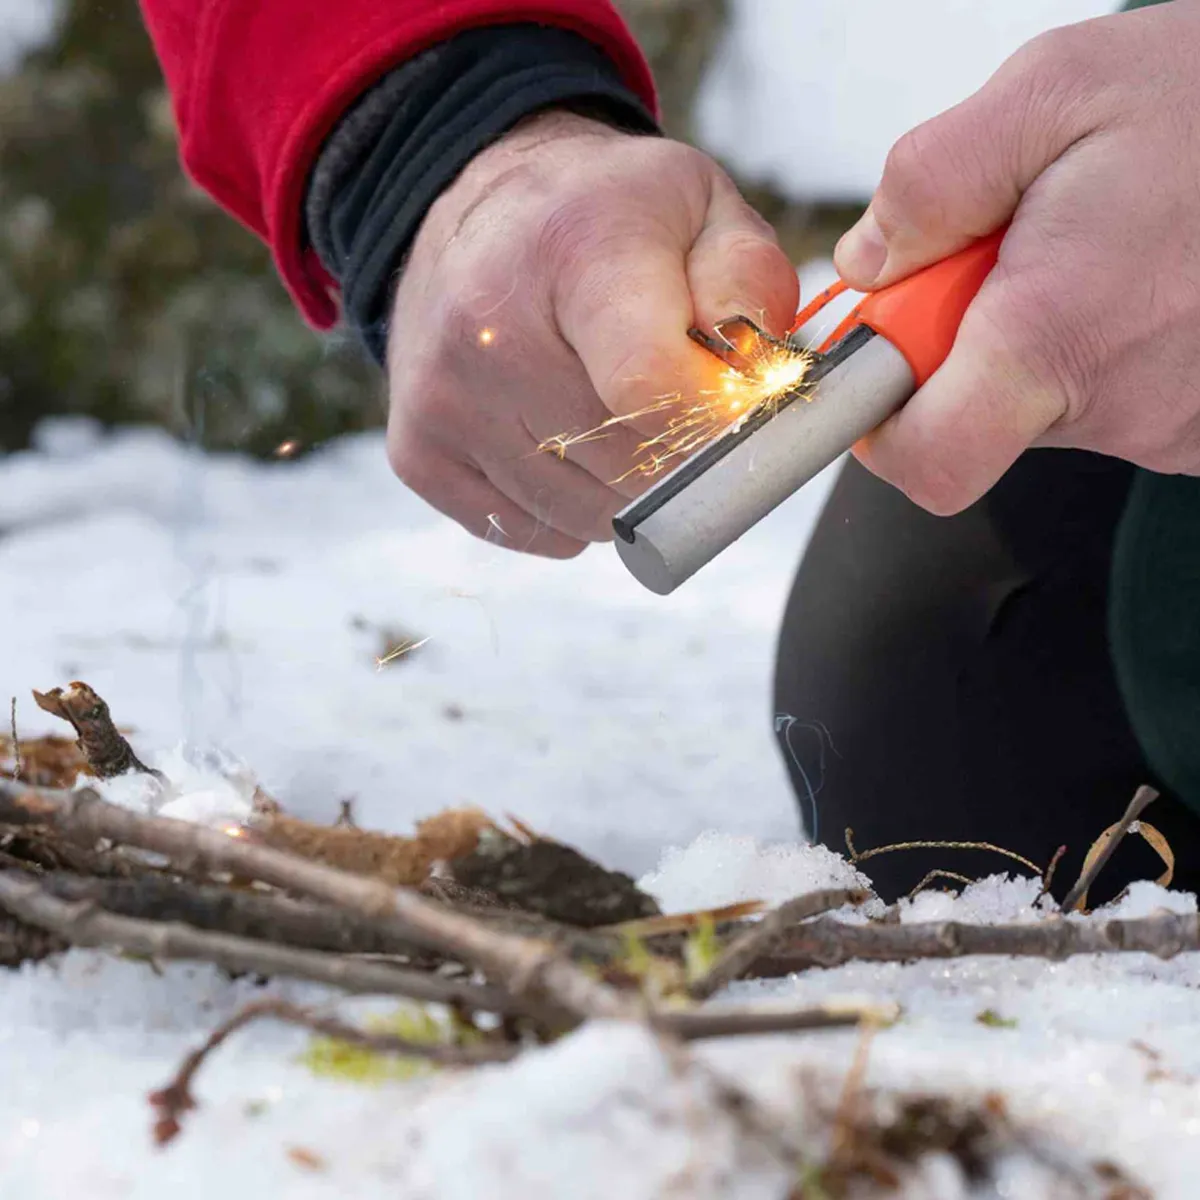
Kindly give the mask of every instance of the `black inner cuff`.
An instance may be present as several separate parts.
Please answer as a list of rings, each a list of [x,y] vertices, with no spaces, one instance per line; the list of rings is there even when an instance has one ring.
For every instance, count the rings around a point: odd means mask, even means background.
[[[361,99],[327,140],[310,181],[306,215],[309,237],[325,266],[341,284],[345,317],[376,361],[383,363],[393,287],[404,258],[429,207],[477,153],[524,118],[552,106],[577,109],[634,132],[656,133],[654,118],[622,81],[612,60],[585,39],[562,30],[525,24],[496,26],[465,32],[432,48],[394,70]]]

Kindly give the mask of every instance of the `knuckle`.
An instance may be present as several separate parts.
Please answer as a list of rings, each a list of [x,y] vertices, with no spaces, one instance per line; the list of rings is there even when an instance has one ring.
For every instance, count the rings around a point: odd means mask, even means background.
[[[423,475],[422,455],[417,450],[414,439],[401,429],[392,424],[388,430],[386,441],[386,454],[389,467],[400,480],[415,491],[421,491],[420,483]]]
[[[910,500],[933,515],[941,517],[953,516],[968,506],[974,497],[969,483],[962,478],[953,461],[944,457],[939,460],[928,456],[913,473],[901,482],[901,487]]]
[[[952,166],[953,156],[942,130],[942,122],[936,119],[911,129],[893,145],[886,158],[879,195],[875,207],[877,218],[887,234],[889,224],[921,227],[927,224],[937,226],[945,223],[945,179],[947,168]]]
[[[603,248],[606,240],[612,240],[617,232],[606,218],[607,206],[601,189],[593,192],[574,192],[560,196],[543,210],[536,246],[537,258],[553,270],[572,266]]]
[[[1007,381],[1014,390],[1028,390],[1032,384],[1042,395],[1057,395],[1065,416],[1077,417],[1093,390],[1106,355],[1103,342],[1103,322],[1091,320],[1079,304],[1064,298],[1074,295],[1074,289],[1064,287],[1061,280],[1048,280],[1035,271],[1007,277],[1006,285],[988,309],[997,350],[994,361],[1009,364],[1007,371],[1015,377]]]
[[[1005,107],[1012,113],[1027,136],[1041,140],[1051,137],[1065,123],[1073,127],[1070,116],[1085,108],[1089,100],[1105,87],[1107,80],[1106,34],[1090,22],[1050,30],[1036,37],[1019,49],[997,74],[996,83],[1004,98]],[[1085,111],[1082,126],[1074,133],[1082,132],[1088,121]]]
[[[1100,61],[1098,53],[1101,43],[1095,27],[1085,23],[1061,26],[1041,33],[1022,46],[1009,61],[1008,69],[1011,74],[1041,83],[1045,87],[1063,83],[1076,85],[1089,83],[1097,79]]]

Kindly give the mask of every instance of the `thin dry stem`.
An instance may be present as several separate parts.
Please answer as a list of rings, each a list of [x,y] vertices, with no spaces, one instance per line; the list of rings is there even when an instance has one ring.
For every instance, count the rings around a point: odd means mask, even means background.
[[[951,880],[964,886],[968,886],[974,882],[971,878],[956,872],[935,868],[929,871],[907,895],[906,899],[911,899],[921,892],[927,885],[936,879],[942,878]]]
[[[1084,868],[1079,878],[1065,897],[1061,907],[1063,912],[1070,912],[1082,907],[1090,888],[1134,823],[1151,803],[1160,795],[1155,789],[1147,785],[1143,785],[1138,788],[1122,816],[1100,851]]]
[[[821,1005],[801,1008],[783,1005],[714,1006],[688,1010],[659,1012],[652,1015],[651,1024],[658,1030],[685,1041],[734,1036],[747,1036],[872,1024],[881,1027],[894,1023],[900,1015],[899,1007],[892,1003],[830,1002]]]
[[[20,741],[18,736],[16,715],[17,705],[17,699],[15,695],[11,698],[10,720],[11,724],[11,737],[14,759],[13,779],[19,779],[22,773],[22,762]]]
[[[881,854],[922,849],[970,850],[996,853],[1022,864],[1038,877],[1043,876],[1043,869],[1021,854],[989,842],[922,840],[890,844],[859,852],[854,846],[852,828],[847,828],[844,835],[849,859],[853,864],[857,865]]]
[[[321,1015],[277,998],[249,1003],[215,1029],[201,1046],[187,1055],[174,1077],[162,1088],[151,1093],[149,1099],[156,1112],[154,1134],[157,1144],[164,1145],[179,1133],[182,1114],[197,1107],[190,1088],[197,1072],[207,1057],[235,1032],[256,1020],[270,1018],[303,1027],[315,1032],[374,1052],[426,1059],[446,1066],[472,1066],[509,1061],[518,1051],[517,1047],[498,1042],[463,1045],[417,1042],[393,1034],[369,1032],[348,1024],[335,1017]]]
[[[861,904],[872,894],[864,889],[825,889],[793,898],[768,913],[755,925],[725,948],[707,973],[693,983],[689,991],[693,999],[706,999],[744,974],[756,960],[765,957],[788,928],[808,919],[845,906]]]

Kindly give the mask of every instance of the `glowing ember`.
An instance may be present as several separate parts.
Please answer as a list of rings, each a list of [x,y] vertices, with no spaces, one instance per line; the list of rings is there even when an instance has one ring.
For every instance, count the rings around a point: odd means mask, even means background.
[[[394,661],[411,653],[427,643],[431,639],[428,637],[415,641],[409,640],[401,643],[389,650],[384,656],[375,658],[377,669],[381,670]]]
[[[800,388],[811,364],[811,355],[764,343],[753,354],[754,374],[743,374],[727,368],[716,387],[704,390],[693,398],[674,392],[633,413],[611,418],[595,428],[581,433],[555,435],[542,442],[537,449],[564,457],[569,448],[605,437],[612,429],[648,416],[662,414],[667,419],[663,432],[638,444],[634,465],[613,483],[637,476],[652,477],[676,459],[688,457],[728,429],[737,427],[763,408],[774,404]]]
[[[480,346],[485,347],[491,346],[494,343],[496,336],[495,330],[489,327],[482,328],[478,335],[478,342]]]

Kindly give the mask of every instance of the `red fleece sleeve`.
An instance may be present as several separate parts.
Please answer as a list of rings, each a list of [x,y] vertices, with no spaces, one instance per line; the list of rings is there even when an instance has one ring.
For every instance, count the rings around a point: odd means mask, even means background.
[[[500,23],[531,22],[567,29],[587,38],[611,56],[629,86],[653,108],[655,99],[651,73],[628,30],[609,0],[335,0],[140,0],[172,97],[185,169],[216,200],[269,243],[282,278],[308,321],[324,329],[337,320],[334,286],[311,251],[302,250],[302,209],[307,176],[325,136],[356,97],[394,66],[435,43],[468,28]]]

